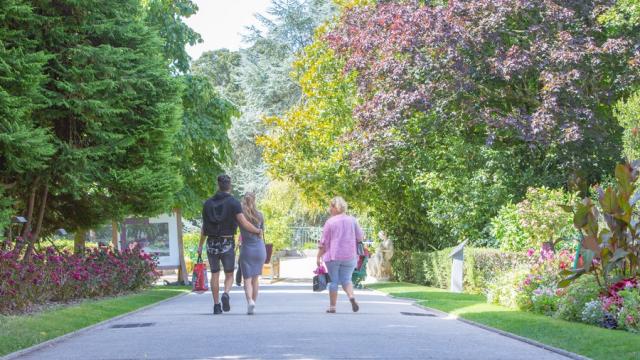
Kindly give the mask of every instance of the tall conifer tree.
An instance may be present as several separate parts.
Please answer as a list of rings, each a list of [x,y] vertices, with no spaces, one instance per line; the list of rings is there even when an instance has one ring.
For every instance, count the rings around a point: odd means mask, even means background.
[[[30,188],[35,191],[35,206],[26,213],[43,214],[46,229],[37,224],[32,227],[35,234],[64,225],[73,229],[86,229],[111,219],[131,214],[149,215],[170,209],[174,193],[181,186],[173,153],[174,137],[180,127],[180,82],[171,75],[162,53],[162,42],[157,33],[144,23],[142,9],[138,0],[122,0],[117,3],[92,0],[51,1],[33,1],[34,11],[40,18],[41,25],[32,34],[41,50],[51,57],[44,69],[47,78],[45,94],[48,100],[47,106],[36,111],[34,118],[42,129],[50,129],[55,135],[56,152],[47,171],[34,178]]]

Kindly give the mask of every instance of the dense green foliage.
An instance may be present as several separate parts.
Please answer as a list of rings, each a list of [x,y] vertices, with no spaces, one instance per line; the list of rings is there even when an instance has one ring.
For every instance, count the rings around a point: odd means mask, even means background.
[[[189,59],[184,46],[199,41],[199,36],[183,22],[198,9],[191,1],[131,0],[120,2],[118,6],[102,1],[67,1],[57,2],[16,0],[2,5],[0,12],[0,196],[0,227],[4,232],[11,215],[25,215],[29,221],[28,225],[12,229],[26,237],[27,255],[33,248],[34,242],[61,227],[79,232],[125,216],[150,216],[169,211],[176,206],[184,208],[187,215],[192,215],[214,188],[214,178],[231,156],[227,132],[236,109],[228,102],[221,99],[212,84],[199,76],[185,75],[189,68]]]
[[[597,187],[598,200],[594,203],[590,198],[585,198],[568,211],[574,212],[573,221],[574,225],[581,235],[582,242],[581,254],[584,263],[574,269],[565,271],[566,278],[560,283],[563,287],[584,274],[593,273],[604,290],[621,278],[637,278],[640,274],[640,222],[635,208],[640,197],[640,192],[637,191],[640,184],[640,163],[636,161],[632,164],[621,164],[616,167],[615,174],[615,183],[606,187]]]
[[[141,19],[142,11],[139,2],[131,0],[114,7],[108,3],[97,1],[59,3],[33,2],[34,11],[45,25],[31,29],[36,47],[51,57],[43,69],[46,80],[44,88],[47,98],[47,106],[36,111],[33,116],[39,127],[50,130],[55,136],[56,153],[45,170],[32,174],[31,178],[19,187],[17,213],[26,209],[27,216],[33,214],[28,200],[31,192],[36,192],[37,208],[44,212],[46,228],[66,227],[72,229],[86,229],[107,220],[129,214],[156,213],[171,207],[174,192],[181,185],[172,150],[175,135],[179,127],[180,101],[180,83],[170,74],[162,55],[162,40]],[[36,211],[28,220],[35,218]],[[34,226],[37,235],[39,226]]]
[[[517,204],[507,204],[501,208],[497,215],[491,222],[493,235],[502,250],[521,252],[530,249],[538,249],[546,244],[553,248],[574,248],[576,244],[577,234],[573,227],[572,216],[563,210],[562,206],[572,204],[571,196],[560,189],[554,190],[543,187],[541,188],[529,188],[523,200]]]
[[[430,252],[420,252],[404,251],[396,252],[392,260],[393,276],[395,280],[446,289],[450,287],[451,261],[450,255],[452,247],[438,251]],[[482,293],[487,288],[487,284],[495,279],[501,273],[527,262],[527,258],[524,254],[502,252],[494,249],[476,248],[466,247],[464,251],[464,288],[467,293]]]
[[[232,156],[232,151],[227,133],[231,125],[231,118],[237,114],[237,110],[229,101],[222,99],[213,86],[206,77],[195,75],[186,75],[181,78],[186,86],[182,97],[183,115],[183,122],[175,144],[175,154],[180,160],[180,173],[184,180],[184,185],[181,191],[176,195],[175,202],[183,211],[183,217],[188,218],[198,217],[202,209],[202,202],[211,195],[215,188],[217,176],[222,173],[226,164]]]
[[[145,7],[145,21],[155,29],[164,41],[163,48],[163,53],[165,57],[174,71],[185,73],[189,70],[190,62],[190,58],[185,49],[185,45],[194,45],[202,41],[201,36],[187,25],[184,20],[197,12],[198,8],[192,0],[141,0]]]
[[[4,229],[13,214],[12,208],[14,204],[16,191],[33,173],[43,170],[54,152],[52,133],[47,129],[38,127],[31,117],[33,111],[43,107],[45,103],[42,85],[45,79],[42,73],[42,68],[48,57],[36,48],[37,43],[28,36],[27,29],[38,26],[36,17],[26,0],[5,1],[0,8],[0,209],[0,229]]]
[[[616,108],[616,116],[621,125],[624,129],[623,140],[623,146],[624,156],[630,161],[640,159],[640,91],[632,95],[625,101],[619,103]]]
[[[317,200],[339,193],[370,212],[401,249],[431,250],[452,245],[466,238],[481,245],[497,245],[491,233],[490,221],[504,204],[520,202],[529,187],[566,188],[570,178],[587,185],[599,182],[621,157],[621,130],[613,116],[614,102],[631,93],[638,71],[634,46],[638,36],[630,31],[614,31],[595,20],[604,8],[596,7],[596,1],[556,4],[538,0],[523,8],[520,1],[485,1],[473,2],[451,1],[444,4],[419,2],[342,2],[342,15],[316,34],[315,42],[298,55],[295,74],[304,98],[284,115],[268,119],[269,133],[260,140],[272,176],[290,179]]]

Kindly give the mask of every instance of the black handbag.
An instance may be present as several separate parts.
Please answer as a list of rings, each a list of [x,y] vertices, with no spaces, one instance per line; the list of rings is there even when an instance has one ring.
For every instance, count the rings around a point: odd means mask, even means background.
[[[330,283],[330,278],[328,274],[318,274],[313,277],[313,291],[315,292],[319,292],[323,291],[327,288],[329,281]]]

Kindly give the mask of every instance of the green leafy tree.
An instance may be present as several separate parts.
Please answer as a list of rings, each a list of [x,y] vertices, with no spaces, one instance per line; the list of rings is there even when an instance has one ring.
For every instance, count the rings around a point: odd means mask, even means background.
[[[44,170],[37,173],[21,191],[21,204],[31,223],[24,228],[33,232],[32,241],[58,227],[70,229],[88,229],[109,220],[131,214],[151,215],[170,209],[180,181],[173,152],[174,137],[180,126],[180,82],[170,74],[163,55],[161,38],[141,20],[143,13],[139,1],[123,1],[118,6],[100,1],[31,2],[41,25],[28,29],[36,50],[45,53],[50,59],[42,69],[46,78],[44,84],[47,105],[33,112],[33,120],[40,129],[49,129],[54,136],[55,153]]]
[[[194,217],[201,212],[203,202],[215,189],[216,178],[222,171],[227,162],[231,157],[231,149],[227,133],[231,123],[231,118],[237,114],[236,108],[228,101],[221,98],[214,88],[213,84],[205,77],[194,75],[185,75],[183,79],[185,88],[182,100],[183,110],[183,123],[175,147],[175,153],[180,157],[180,173],[184,180],[184,186],[176,197],[177,206],[181,208],[185,217]]]
[[[599,21],[604,24],[606,30],[613,36],[633,37],[636,43],[640,43],[640,1],[636,0],[617,0],[615,5],[598,17]],[[640,90],[636,89],[635,93],[631,94],[628,98],[619,102],[616,107],[616,117],[621,125],[624,129],[623,140],[623,154],[630,162],[640,158],[640,142],[639,138],[640,124]],[[640,67],[640,54],[636,54],[636,57],[629,62],[631,67]]]
[[[241,106],[245,103],[243,91],[239,79],[239,69],[241,65],[241,54],[237,51],[232,51],[225,49],[204,52],[192,65],[191,68],[192,73],[208,78],[212,83],[216,90],[225,98],[237,106]]]
[[[19,0],[4,2],[0,8],[0,229],[4,229],[12,216],[18,214],[15,208],[21,206],[15,202],[19,199],[20,191],[34,174],[44,170],[54,151],[52,134],[48,129],[38,127],[31,117],[33,111],[45,105],[42,85],[45,79],[42,72],[42,66],[46,63],[47,57],[43,52],[37,51],[35,42],[27,36],[26,29],[38,26],[38,21],[28,2]]]
[[[616,116],[620,124],[624,128],[623,139],[623,152],[625,157],[630,161],[640,159],[640,90],[630,96],[628,99],[617,104],[616,109]]]
[[[313,54],[323,47],[314,43],[300,56],[302,75],[298,77],[304,96],[287,114],[269,119],[270,130],[264,139],[265,157],[273,172],[291,179],[304,190],[320,194],[341,193],[359,203],[367,203],[382,228],[397,241],[399,248],[428,250],[452,245],[466,238],[477,244],[496,245],[488,224],[504,203],[521,201],[530,186],[564,187],[570,175],[592,184],[599,181],[620,157],[619,139],[622,130],[613,119],[613,103],[630,93],[636,72],[633,35],[609,36],[594,19],[604,8],[595,6],[595,2],[562,3],[562,12],[548,2],[534,1],[524,9],[519,1],[484,1],[392,2],[342,1],[343,14],[317,42],[327,42],[324,59]],[[334,81],[353,92],[337,91],[335,96],[310,91],[302,82],[308,78],[317,79],[316,88],[340,89]]]
[[[299,84],[291,78],[292,64],[296,54],[305,46],[311,43],[315,29],[332,15],[334,10],[330,0],[274,0],[265,14],[256,15],[263,29],[250,28],[245,40],[250,47],[240,52],[242,56],[238,80],[242,88],[244,103],[241,109],[242,115],[233,124],[230,135],[235,154],[234,165],[227,170],[236,181],[237,188],[242,191],[250,190],[264,193],[268,186],[267,167],[262,158],[262,149],[256,145],[256,138],[266,132],[262,120],[264,116],[282,115],[285,111],[298,102],[301,96]]]
[[[183,20],[193,15],[199,10],[197,6],[192,0],[144,0],[146,21],[151,26],[158,31],[161,38],[164,39],[164,56],[170,62],[172,69],[178,72],[184,73],[188,72],[190,65],[190,58],[186,51],[186,45],[194,45],[202,42],[201,36],[187,25]]]

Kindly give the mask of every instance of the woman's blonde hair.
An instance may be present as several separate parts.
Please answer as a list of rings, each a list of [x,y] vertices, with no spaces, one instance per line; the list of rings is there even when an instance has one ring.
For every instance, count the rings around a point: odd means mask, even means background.
[[[342,197],[338,196],[333,198],[330,202],[330,206],[337,210],[340,213],[344,213],[346,212],[348,207],[347,203]]]
[[[256,195],[252,192],[247,192],[243,197],[241,201],[242,209],[243,213],[247,220],[257,227],[261,224],[262,220],[262,214],[257,210],[256,203]]]

